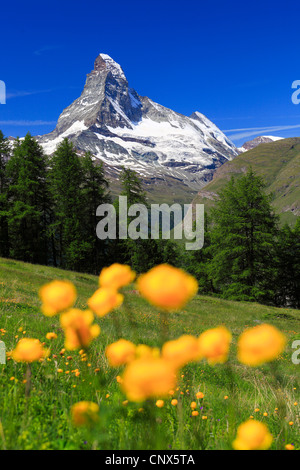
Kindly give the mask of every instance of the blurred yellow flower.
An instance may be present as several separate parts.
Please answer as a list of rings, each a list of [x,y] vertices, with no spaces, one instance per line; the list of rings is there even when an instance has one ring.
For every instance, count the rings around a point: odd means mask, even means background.
[[[67,312],[61,315],[60,320],[61,325],[64,330],[65,334],[65,349],[72,350],[84,347],[85,348],[89,346],[92,340],[100,334],[100,328],[97,324],[92,324],[94,317],[93,313],[89,310],[84,311],[77,309],[72,309]]]
[[[109,362],[110,366],[114,367],[118,367],[125,364],[129,362],[135,358],[136,347],[133,343],[125,339],[121,339],[116,342],[111,344],[107,347],[105,352]]]
[[[267,426],[263,423],[252,419],[247,421],[240,425],[237,431],[237,436],[233,443],[233,448],[236,450],[264,450],[268,449],[271,445],[273,440],[272,436],[269,432]]]
[[[140,276],[137,281],[137,286],[142,296],[148,300],[152,304],[162,309],[169,310],[176,310],[181,308],[198,292],[198,284],[195,278],[180,269],[171,266],[167,264],[163,264],[153,268],[147,273]]]
[[[123,301],[123,295],[118,293],[115,289],[109,288],[99,288],[92,296],[88,301],[88,307],[96,313],[96,315],[102,317],[109,313],[112,310],[119,307]]]
[[[71,409],[72,421],[75,426],[87,426],[97,422],[99,418],[98,411],[99,413],[99,406],[92,402],[86,401],[82,401],[73,405]]]
[[[285,445],[285,449],[288,450],[294,450],[295,449],[294,445],[290,444],[286,444],[288,445]]]
[[[171,401],[171,405],[176,406],[178,404],[178,400],[176,399],[172,399]]]
[[[195,410],[193,411],[192,412],[192,416],[198,416],[199,414],[199,412]]]
[[[54,333],[54,332],[50,332],[46,334],[46,338],[49,340],[55,339],[57,338],[57,334]]]
[[[136,350],[135,353],[137,358],[148,357],[158,357],[160,356],[160,352],[159,348],[153,348],[148,346],[144,344],[140,344],[136,346]]]
[[[189,362],[196,360],[200,358],[198,340],[194,336],[190,335],[183,335],[177,339],[169,341],[164,344],[162,348],[162,357],[173,362],[175,366],[179,368],[183,366]]]
[[[284,349],[286,342],[286,338],[278,329],[271,325],[267,324],[262,324],[244,331],[239,338],[238,343],[238,360],[242,363],[251,366],[257,366],[275,359],[281,354]]]
[[[42,306],[41,308],[43,313],[48,316],[52,316],[69,308],[73,306],[76,300],[77,296],[76,290],[74,286],[71,282],[66,280],[64,281],[55,280],[47,284],[42,287],[39,292],[39,296],[42,302]]]
[[[201,392],[197,392],[196,394],[196,398],[199,399],[200,399],[204,398],[204,394]]]
[[[196,402],[192,402],[190,406],[193,410],[194,409],[197,407],[197,403]]]
[[[139,358],[141,359],[136,359],[128,364],[124,372],[122,387],[129,400],[137,402],[140,402],[148,398],[168,395],[169,390],[176,386],[176,374],[174,369],[170,363],[164,359],[160,358]]]
[[[206,358],[209,364],[223,363],[227,361],[231,340],[232,337],[230,332],[223,326],[219,326],[219,327],[207,330],[199,336],[198,341],[199,350],[200,356]]]
[[[106,268],[103,268],[100,274],[99,279],[99,283],[100,287],[104,287],[111,288],[117,290],[129,284],[134,280],[136,275],[129,266],[120,264],[119,263],[115,263],[110,266]]]
[[[30,363],[44,358],[49,355],[49,351],[43,348],[42,345],[38,339],[24,338],[17,343],[16,348],[12,351],[11,355],[15,361],[20,362],[25,362]]]
[[[162,408],[164,405],[164,401],[162,400],[158,400],[156,401],[156,405],[158,408]]]

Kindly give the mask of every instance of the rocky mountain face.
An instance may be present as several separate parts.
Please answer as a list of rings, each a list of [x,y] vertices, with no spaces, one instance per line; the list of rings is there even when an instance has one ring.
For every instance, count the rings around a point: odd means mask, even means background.
[[[259,136],[254,139],[246,142],[243,145],[243,146],[238,149],[241,152],[245,152],[254,148],[261,144],[273,142],[278,140],[282,140],[282,138],[281,137],[271,136]]]
[[[225,162],[234,158],[239,152],[231,141],[208,119],[198,111],[187,117],[152,101],[147,97],[143,97],[130,87],[121,66],[106,54],[101,54],[95,59],[94,69],[89,73],[81,96],[62,112],[58,120],[56,128],[49,134],[37,137],[47,154],[52,154],[60,142],[67,136],[79,151],[90,151],[96,159],[104,161],[106,169],[116,179],[122,166],[129,167],[138,172],[145,182],[167,184],[174,189],[177,185],[181,185],[182,190],[195,191],[211,180],[215,170]]]

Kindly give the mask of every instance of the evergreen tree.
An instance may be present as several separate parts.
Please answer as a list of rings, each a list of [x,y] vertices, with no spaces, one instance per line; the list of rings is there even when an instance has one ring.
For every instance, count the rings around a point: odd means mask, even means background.
[[[178,245],[171,240],[151,239],[151,222],[149,216],[148,221],[148,238],[133,240],[129,238],[125,240],[116,240],[111,242],[111,250],[109,258],[122,263],[128,264],[138,273],[144,272],[161,263],[167,263],[175,265],[179,265],[180,253],[180,249]],[[146,194],[142,187],[142,182],[135,171],[124,167],[120,176],[122,187],[121,195],[127,197],[127,201],[128,207],[133,204],[142,204],[149,208],[146,197]],[[119,222],[119,202],[117,199],[114,204],[117,215],[117,226]],[[128,227],[132,219],[128,217],[126,222]],[[119,233],[119,226],[116,231]]]
[[[105,264],[105,259],[107,252],[107,243],[98,239],[96,235],[96,228],[98,221],[96,216],[96,212],[99,205],[111,202],[111,199],[108,192],[108,183],[105,177],[104,172],[103,163],[98,161],[94,163],[91,155],[88,151],[81,160],[83,171],[83,182],[81,190],[84,213],[84,222],[83,226],[84,234],[84,240],[88,243],[90,248],[85,260],[85,264],[87,272],[99,273],[101,269]]]
[[[8,162],[6,167],[9,184],[9,198],[8,221],[9,236],[11,240],[10,249],[10,256],[14,258],[33,263],[37,263],[46,264],[48,259],[47,246],[47,221],[46,214],[48,202],[47,197],[47,184],[46,179],[47,159],[41,147],[32,136],[28,133],[22,142],[18,140],[14,148],[12,156]]]
[[[84,201],[82,197],[82,188],[84,181],[84,173],[80,158],[76,153],[72,143],[68,139],[64,139],[62,143],[57,148],[52,158],[49,176],[50,185],[52,200],[52,222],[51,227],[52,239],[52,243],[54,247],[56,263],[63,268],[74,270],[82,271],[85,259],[91,248],[89,241],[85,240],[84,234],[85,214]]]
[[[117,262],[132,265],[132,259],[134,251],[138,249],[138,245],[140,245],[141,240],[119,239],[118,237],[119,231],[119,217],[120,213],[118,197],[114,202],[117,219],[116,220],[116,225],[117,239],[110,241],[108,259],[112,262]],[[127,203],[128,207],[133,204],[142,204],[147,205],[145,193],[142,187],[142,184],[136,172],[128,168],[122,167],[122,170],[120,174],[121,190],[120,196],[127,196]],[[131,220],[131,218],[127,216],[127,228]]]
[[[208,214],[205,214],[204,231],[204,245],[201,250],[187,251],[183,260],[185,269],[197,279],[199,286],[199,291],[204,294],[214,292],[214,286],[209,274],[209,268],[212,257],[211,238],[210,229],[211,231],[210,220]]]
[[[287,224],[280,230],[276,246],[277,260],[277,274],[275,283],[276,289],[276,303],[280,306],[287,306],[300,309],[300,218],[298,218],[294,230]]]
[[[273,213],[270,203],[272,197],[265,195],[265,185],[262,179],[256,175],[250,168],[247,174],[237,179],[232,178],[220,195],[217,206],[213,212],[212,244],[211,248],[213,257],[209,269],[210,275],[215,287],[224,297],[239,300],[272,302],[274,294],[273,289],[273,283],[275,270],[274,265],[274,243],[276,234],[277,218]]]
[[[9,256],[9,245],[8,222],[7,216],[8,206],[8,185],[6,167],[8,160],[10,156],[10,148],[7,139],[4,138],[2,131],[0,131],[0,256],[7,257]]]
[[[142,187],[142,184],[140,179],[135,171],[128,168],[123,167],[120,175],[120,179],[122,186],[122,190],[121,195],[127,196],[127,204],[130,205],[138,203],[141,204],[147,204],[146,198],[146,194]]]

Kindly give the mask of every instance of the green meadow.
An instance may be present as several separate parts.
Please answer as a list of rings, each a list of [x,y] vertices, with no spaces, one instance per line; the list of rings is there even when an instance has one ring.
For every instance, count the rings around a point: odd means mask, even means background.
[[[140,297],[134,285],[125,289],[125,302],[119,309],[96,321],[100,325],[101,333],[93,342],[87,353],[87,360],[83,361],[78,351],[64,351],[64,334],[57,317],[46,317],[41,313],[38,292],[42,285],[54,279],[67,279],[73,282],[78,292],[77,307],[85,309],[87,300],[97,288],[97,277],[43,266],[28,264],[12,260],[0,259],[0,340],[4,341],[8,352],[14,348],[21,337],[37,338],[52,350],[47,360],[31,364],[31,389],[29,397],[25,397],[26,364],[16,363],[12,358],[0,367],[0,449],[111,449],[115,450],[150,449],[210,450],[215,449],[230,449],[238,426],[252,416],[267,425],[273,437],[272,449],[285,449],[285,444],[292,444],[299,450],[300,366],[292,363],[293,341],[300,338],[300,311],[284,308],[275,308],[253,303],[228,301],[213,297],[198,295],[181,311],[168,315],[169,338],[174,339],[184,334],[198,335],[209,328],[224,325],[231,331],[233,338],[229,360],[225,365],[210,366],[204,361],[188,364],[179,375],[178,390],[174,390],[174,395],[164,398],[163,408],[156,407],[155,400],[138,403],[127,402],[116,377],[122,376],[122,369],[110,369],[105,354],[105,346],[122,337],[139,344],[143,343],[152,346],[161,346],[161,328],[159,312]],[[238,363],[236,356],[237,339],[244,329],[261,323],[269,323],[280,329],[287,337],[287,346],[282,356],[272,363],[256,368],[250,368]],[[84,399],[99,404],[99,421],[92,427],[77,428],[72,425],[70,410],[72,405]],[[191,416],[191,401],[197,401],[198,416]],[[47,332],[57,333],[57,340],[46,340]],[[205,395],[202,399],[196,399],[195,394],[200,391]],[[171,398],[179,400],[177,406],[171,406]],[[77,377],[74,372],[77,368],[80,373]]]

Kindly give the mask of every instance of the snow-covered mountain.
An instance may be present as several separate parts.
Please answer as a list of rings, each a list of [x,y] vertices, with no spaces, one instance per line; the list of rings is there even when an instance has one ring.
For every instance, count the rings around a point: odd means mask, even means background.
[[[274,136],[259,136],[254,139],[246,142],[242,145],[243,146],[237,149],[242,153],[252,149],[263,143],[268,143],[280,140],[284,139],[283,138]]]
[[[71,140],[79,151],[90,151],[96,158],[105,162],[106,167],[117,175],[122,165],[136,170],[143,178],[154,180],[176,179],[196,191],[212,178],[215,169],[225,162],[234,158],[239,153],[234,145],[212,122],[199,112],[195,112],[189,117],[185,116],[154,102],[147,97],[143,97],[130,87],[121,66],[106,54],[100,54],[95,61],[94,69],[89,73],[81,96],[62,112],[53,132],[43,136],[39,136],[39,140],[47,154],[52,154],[60,142],[66,137]]]

